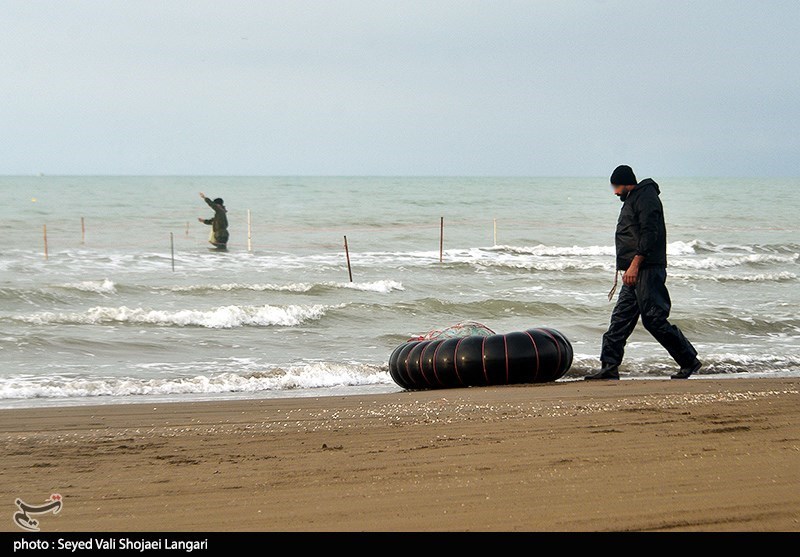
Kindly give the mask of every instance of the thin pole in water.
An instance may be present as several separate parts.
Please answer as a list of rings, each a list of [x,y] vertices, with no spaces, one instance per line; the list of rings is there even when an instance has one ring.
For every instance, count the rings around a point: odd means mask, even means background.
[[[344,237],[344,244],[346,255],[346,256],[348,271],[350,282],[353,282],[351,266],[349,254],[348,244],[346,234]]]
[[[174,250],[174,236],[172,232],[170,232],[171,252],[171,256],[172,270],[174,273],[175,269]]]
[[[443,260],[443,217],[440,217],[440,262],[444,261]]]
[[[252,252],[251,233],[251,212],[249,208],[247,212],[248,241],[248,252]]]
[[[46,225],[47,224],[44,224],[43,227],[44,247],[44,251],[45,259],[49,259],[48,254],[47,230]]]

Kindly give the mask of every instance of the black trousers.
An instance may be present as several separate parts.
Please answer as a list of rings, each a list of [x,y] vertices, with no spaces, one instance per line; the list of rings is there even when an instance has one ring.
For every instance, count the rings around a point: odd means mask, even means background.
[[[632,287],[623,285],[612,313],[608,330],[603,336],[600,360],[605,365],[620,365],[623,359],[626,342],[636,326],[640,316],[644,327],[667,351],[680,367],[688,367],[696,360],[697,352],[678,327],[668,322],[671,306],[671,300],[665,283],[667,274],[665,267],[640,268],[636,285]]]

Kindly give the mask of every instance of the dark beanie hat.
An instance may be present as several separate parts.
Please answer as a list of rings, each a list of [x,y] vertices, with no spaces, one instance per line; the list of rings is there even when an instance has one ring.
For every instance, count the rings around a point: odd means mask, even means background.
[[[634,173],[630,166],[624,165],[619,165],[613,172],[610,178],[611,185],[636,185],[638,182]]]
[[[215,200],[214,198],[214,203],[220,205],[224,205],[224,202],[222,198],[216,198]]]

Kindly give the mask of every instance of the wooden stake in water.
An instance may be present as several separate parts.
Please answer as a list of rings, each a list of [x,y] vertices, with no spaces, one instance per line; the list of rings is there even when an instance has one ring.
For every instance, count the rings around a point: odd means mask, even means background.
[[[247,220],[248,236],[247,234],[248,242],[248,252],[252,252],[251,233],[251,213],[250,209],[248,209],[247,214]]]
[[[174,236],[172,232],[170,232],[171,252],[171,256],[172,270],[174,273],[175,269],[174,250]]]
[[[81,224],[82,234],[81,245],[84,245],[85,243],[85,221],[84,217],[81,217]]]
[[[345,234],[344,239],[344,244],[346,255],[347,265],[350,282],[353,282],[349,252],[347,238]]]
[[[47,232],[46,223],[43,227],[44,247],[44,251],[45,259],[49,259],[48,252]]]
[[[440,220],[440,262],[444,261],[443,260],[443,217],[441,217]]]

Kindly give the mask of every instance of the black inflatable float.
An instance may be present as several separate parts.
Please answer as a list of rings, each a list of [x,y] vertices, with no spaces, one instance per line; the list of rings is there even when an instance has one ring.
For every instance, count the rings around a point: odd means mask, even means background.
[[[389,360],[389,371],[393,380],[402,388],[412,390],[529,383],[542,383],[555,381],[565,375],[572,365],[573,351],[571,344],[562,333],[550,328],[534,328],[519,332],[513,332],[505,334],[479,335],[430,340],[412,339],[398,346],[391,354]]]

